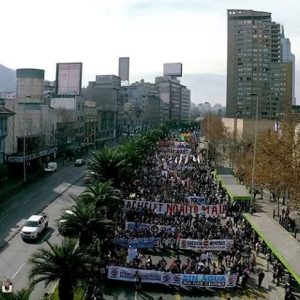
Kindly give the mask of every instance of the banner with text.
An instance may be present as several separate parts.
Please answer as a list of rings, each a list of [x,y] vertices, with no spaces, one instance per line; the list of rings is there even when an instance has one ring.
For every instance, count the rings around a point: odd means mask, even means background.
[[[124,211],[128,211],[132,209],[143,208],[150,209],[154,210],[156,214],[164,214],[166,213],[171,215],[178,212],[182,215],[190,215],[188,214],[194,215],[198,214],[203,215],[226,215],[227,204],[206,205],[204,204],[201,205],[189,203],[180,203],[182,204],[175,203],[171,203],[153,202],[149,201],[129,200],[124,200]]]
[[[233,240],[231,239],[224,239],[204,240],[183,239],[180,239],[179,244],[179,248],[185,250],[193,250],[198,251],[196,250],[205,251],[228,251],[229,249],[233,244]]]
[[[168,225],[169,226],[155,224],[145,223],[127,222],[125,224],[125,230],[134,231],[138,231],[144,229],[148,229],[154,234],[161,232],[161,231],[170,233],[174,231],[175,231],[176,228],[172,226]]]
[[[123,238],[115,238],[113,241],[114,243],[127,248],[130,246],[133,248],[139,249],[142,248],[155,248],[159,247],[160,243],[160,239],[156,238],[135,238],[131,239]]]
[[[203,287],[220,288],[226,288],[235,287],[237,278],[236,274],[228,275],[218,275],[196,274],[174,274],[167,272],[140,269],[136,269],[117,266],[108,266],[108,279],[115,280],[125,281],[130,282],[135,282],[139,276],[142,283],[152,283],[167,284],[183,286]]]

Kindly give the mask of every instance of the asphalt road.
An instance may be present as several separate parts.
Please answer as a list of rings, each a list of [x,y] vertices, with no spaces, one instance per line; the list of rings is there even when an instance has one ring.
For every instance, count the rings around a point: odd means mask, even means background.
[[[55,173],[43,178],[39,181],[27,187],[7,200],[0,206],[2,214],[0,218],[1,238],[4,239],[10,234],[10,239],[8,245],[0,251],[0,280],[4,280],[8,278],[13,280],[14,290],[18,290],[24,287],[28,287],[28,274],[30,270],[30,266],[27,261],[33,252],[42,247],[47,247],[46,240],[52,243],[59,243],[62,237],[58,234],[57,227],[57,220],[64,210],[70,207],[74,203],[70,196],[71,194],[80,194],[84,188],[80,179],[83,176],[84,168],[76,168],[72,166],[68,166]],[[38,241],[30,243],[23,242],[19,233],[19,229],[27,218],[31,215],[40,212],[41,210],[49,215],[49,226],[47,231],[42,235]],[[45,292],[52,288],[45,289],[44,284],[38,284],[31,295],[30,299],[35,300],[41,299]],[[77,186],[72,184],[77,182]]]
[[[170,289],[164,286],[150,287],[146,288],[141,291],[137,292],[134,287],[134,283],[123,286],[125,285],[112,284],[104,289],[105,299],[108,300],[157,300],[160,296],[164,300],[194,300],[198,299],[209,300],[224,300],[228,299],[233,300],[255,300],[259,299],[272,300],[283,299],[281,298],[276,298],[268,296],[265,289],[249,289],[245,290],[237,289],[230,290],[230,289],[225,290],[221,289],[214,289],[209,291],[201,290],[202,289],[194,290],[180,290]]]
[[[72,164],[58,169],[57,173],[47,174],[38,180],[22,189],[5,200],[0,202],[0,243],[13,233],[18,226],[18,224],[22,219],[26,219],[33,214],[41,211],[62,193],[62,189],[57,187],[64,183],[69,184],[73,184],[83,176],[85,167],[74,167]]]

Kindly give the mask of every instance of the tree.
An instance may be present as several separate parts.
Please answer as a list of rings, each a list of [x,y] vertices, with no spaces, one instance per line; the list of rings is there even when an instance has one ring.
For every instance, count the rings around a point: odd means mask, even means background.
[[[130,166],[127,165],[123,155],[122,155],[118,149],[114,149],[105,147],[97,152],[93,153],[91,158],[88,162],[87,168],[89,172],[91,178],[105,182],[106,181],[111,181],[114,186],[121,189],[125,182],[128,182],[131,177],[130,171]]]
[[[53,245],[46,241],[50,249],[40,249],[32,255],[29,261],[32,265],[32,268],[29,275],[34,285],[40,282],[45,282],[46,286],[53,282],[58,281],[59,299],[62,300],[73,300],[74,294],[74,289],[80,280],[85,280],[90,270],[93,263],[93,258],[88,255],[82,248],[76,246],[76,241],[67,239],[63,241],[61,245]]]
[[[280,197],[288,194],[290,197],[290,205],[299,206],[300,186],[299,187],[300,173],[300,135],[298,121],[293,115],[287,113],[280,124],[280,130],[277,131],[267,130],[263,132],[258,136],[257,143],[256,160],[254,176],[254,185],[269,189],[276,201]],[[244,144],[240,155],[236,155],[235,160],[240,157],[243,157],[238,163],[237,174],[246,184],[250,185],[252,180],[253,152],[253,143],[248,145]]]
[[[106,218],[104,211],[99,211],[96,207],[94,202],[90,202],[91,199],[89,199],[83,196],[76,199],[76,204],[71,209],[72,214],[65,214],[63,217],[63,221],[60,225],[60,232],[64,237],[78,238],[80,246],[87,246],[91,245],[96,237],[101,237],[101,239],[105,239],[106,236],[114,226],[114,223]]]
[[[201,126],[202,128],[202,133],[206,138],[209,143],[209,151],[210,157],[212,157],[216,160],[218,159],[220,155],[219,146],[225,142],[227,137],[227,131],[222,121],[222,120],[221,116],[209,112],[209,113],[205,114],[207,115],[203,118]]]
[[[120,208],[121,202],[121,194],[120,190],[113,187],[111,180],[106,182],[94,182],[88,186],[82,194],[82,198],[89,203],[93,204],[96,208],[102,210],[104,207],[107,217],[113,217]]]

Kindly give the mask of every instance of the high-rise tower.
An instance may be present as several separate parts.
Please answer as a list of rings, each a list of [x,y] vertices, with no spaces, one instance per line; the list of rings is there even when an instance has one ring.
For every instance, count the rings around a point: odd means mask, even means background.
[[[287,76],[291,72],[287,71],[287,66],[282,57],[282,41],[284,37],[283,28],[280,24],[272,21],[271,13],[248,10],[228,10],[228,40],[227,63],[227,117],[255,118],[256,112],[256,103],[258,100],[258,118],[271,119],[278,119],[282,113],[285,105],[292,105],[292,85],[288,83]]]

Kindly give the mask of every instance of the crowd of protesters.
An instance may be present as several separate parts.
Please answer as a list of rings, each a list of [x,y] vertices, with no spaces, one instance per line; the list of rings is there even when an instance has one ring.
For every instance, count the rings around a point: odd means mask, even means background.
[[[172,214],[159,214],[153,209],[142,207],[134,208],[124,213],[124,218],[119,222],[120,227],[115,233],[114,238],[125,238],[129,239],[154,237],[160,239],[162,248],[170,247],[178,254],[171,263],[162,258],[154,264],[152,257],[143,255],[143,250],[138,252],[134,259],[128,262],[125,266],[137,269],[154,270],[175,273],[198,274],[237,274],[237,283],[245,290],[251,273],[256,273],[258,278],[258,287],[261,287],[265,274],[263,270],[257,267],[257,258],[262,253],[266,257],[267,271],[272,264],[274,282],[278,285],[283,281],[284,269],[281,264],[273,262],[272,255],[264,243],[260,242],[259,238],[242,216],[241,210],[237,206],[233,212],[227,211],[227,216],[185,215],[179,212]],[[135,182],[135,188],[131,194],[131,199],[154,202],[183,203],[191,201],[189,197],[197,197],[204,200],[206,205],[226,203],[229,199],[221,183],[215,181],[212,173],[212,169],[208,161],[196,153],[194,148],[187,143],[180,143],[176,141],[161,141],[157,152],[149,158],[144,168],[144,176]],[[179,257],[178,239],[210,240],[215,239],[230,239],[234,241],[227,251],[185,251],[183,259]],[[160,225],[159,230],[153,231],[152,227],[143,227],[135,226],[125,229],[126,222],[142,223],[154,225]],[[113,253],[109,258],[109,264],[114,265],[121,264]]]

